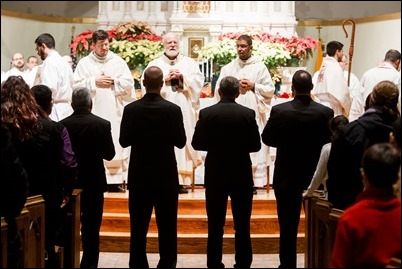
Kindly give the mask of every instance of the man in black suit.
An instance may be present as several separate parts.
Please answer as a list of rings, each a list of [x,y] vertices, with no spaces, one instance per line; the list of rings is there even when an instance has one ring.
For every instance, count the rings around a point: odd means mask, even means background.
[[[122,147],[131,146],[131,154],[128,173],[129,204],[131,237],[130,242],[130,259],[129,264],[130,268],[149,268],[146,252],[146,239],[150,220],[154,207],[158,230],[160,259],[157,268],[175,268],[177,261],[177,223],[179,184],[178,173],[174,147],[183,148],[186,142],[186,138],[182,113],[180,107],[162,98],[160,92],[164,82],[162,70],[158,67],[152,65],[144,73],[143,85],[146,89],[146,93],[143,98],[127,105],[124,110],[121,125],[119,141]]]
[[[92,101],[90,93],[87,88],[78,88],[73,91],[72,98],[72,106],[74,113],[60,122],[68,129],[73,149],[76,155],[78,167],[77,174],[77,187],[82,189],[81,202],[81,225],[82,245],[83,253],[80,266],[82,268],[94,268],[98,267],[99,255],[99,234],[102,220],[104,200],[104,194],[107,190],[107,184],[103,160],[112,160],[115,154],[115,150],[111,133],[111,123],[91,113],[92,105]]]
[[[292,79],[292,92],[294,97],[292,101],[277,105],[272,107],[270,117],[262,133],[262,140],[266,145],[277,148],[277,152],[273,180],[273,186],[277,204],[277,211],[280,228],[280,247],[279,251],[280,267],[285,268],[296,268],[297,262],[297,237],[302,201],[302,192],[308,187],[315,170],[323,144],[330,142],[330,132],[329,123],[334,115],[333,110],[312,100],[310,93],[313,87],[311,75],[303,70],[297,70]]]
[[[235,230],[235,268],[250,268],[252,261],[252,250],[250,232],[250,222],[252,209],[253,191],[253,182],[252,165],[249,153],[259,151],[261,147],[260,136],[255,118],[255,111],[236,103],[235,99],[239,96],[239,81],[235,77],[227,76],[220,81],[219,93],[222,99],[217,104],[201,110],[192,141],[192,146],[197,150],[207,151],[205,162],[205,182],[206,206],[208,221],[207,264],[208,268],[224,268],[222,261],[222,248],[228,198],[230,197]]]

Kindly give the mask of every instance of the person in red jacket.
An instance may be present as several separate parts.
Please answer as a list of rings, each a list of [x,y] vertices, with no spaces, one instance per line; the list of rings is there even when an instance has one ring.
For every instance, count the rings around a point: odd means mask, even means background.
[[[401,200],[393,193],[393,186],[398,178],[398,172],[400,167],[401,157],[397,149],[389,143],[379,143],[373,145],[367,149],[363,155],[361,173],[364,186],[364,189],[358,196],[355,204],[346,209],[340,218],[337,227],[335,241],[330,264],[330,268],[350,268],[354,267],[367,268],[385,268],[392,257],[401,257]]]

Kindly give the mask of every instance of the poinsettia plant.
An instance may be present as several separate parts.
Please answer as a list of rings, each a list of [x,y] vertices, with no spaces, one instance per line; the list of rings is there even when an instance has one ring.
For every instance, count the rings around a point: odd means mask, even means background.
[[[261,58],[270,70],[271,69],[280,66],[298,66],[302,59],[307,59],[313,55],[313,50],[317,48],[318,44],[318,40],[308,37],[305,38],[296,36],[286,37],[278,35],[272,35],[266,32],[260,31],[246,31],[244,33],[236,32],[230,32],[220,35],[217,42],[211,42],[202,48],[199,54],[199,58],[211,59],[216,63],[220,65],[225,65],[235,58],[237,55],[235,47],[235,42],[240,35],[245,34],[250,35],[253,40],[253,53]]]
[[[92,36],[94,31],[92,30],[86,30],[75,37],[70,45],[73,54],[79,57],[83,57],[89,54],[90,51],[92,51]]]
[[[109,49],[117,54],[125,60],[131,70],[142,69],[152,60],[160,56],[163,52],[162,36],[156,35],[148,24],[144,22],[127,22],[125,23],[121,23],[106,32],[108,32],[110,44]],[[86,30],[74,38],[70,46],[73,54],[79,57],[83,57],[89,54],[92,50],[92,35],[94,31],[90,30]]]

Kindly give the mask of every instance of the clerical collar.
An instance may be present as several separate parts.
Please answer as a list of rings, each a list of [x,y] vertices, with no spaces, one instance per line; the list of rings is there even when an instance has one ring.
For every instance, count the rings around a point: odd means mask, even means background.
[[[167,56],[165,53],[164,55],[169,64],[173,66],[174,65],[178,62],[179,58],[179,54],[175,57],[177,58],[171,59],[168,57]]]
[[[98,55],[95,51],[92,51],[95,58],[99,61],[104,62],[108,56],[109,54],[108,52],[106,55],[102,57]]]

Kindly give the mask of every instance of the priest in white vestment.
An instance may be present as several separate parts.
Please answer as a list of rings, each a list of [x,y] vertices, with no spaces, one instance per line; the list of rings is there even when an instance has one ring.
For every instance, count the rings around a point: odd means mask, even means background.
[[[219,88],[220,81],[227,76],[233,76],[240,80],[240,95],[236,98],[236,102],[253,110],[256,112],[256,120],[261,134],[267,121],[271,106],[271,100],[274,95],[275,90],[275,86],[272,80],[269,72],[262,60],[252,55],[252,39],[247,35],[242,35],[236,40],[238,57],[228,64],[222,67],[216,86],[215,93]],[[262,187],[269,183],[267,177],[267,167],[270,163],[269,148],[263,144],[260,151],[255,153],[250,154],[252,162],[254,177],[254,187]],[[215,96],[218,102],[220,98],[217,93]]]
[[[157,66],[163,71],[164,81],[164,85],[161,91],[161,96],[179,106],[180,106],[183,116],[185,130],[187,139],[185,148],[180,149],[175,147],[175,152],[178,168],[180,189],[179,192],[183,193],[187,192],[183,185],[190,185],[193,179],[194,170],[198,164],[198,155],[191,145],[191,140],[194,132],[195,126],[197,120],[196,113],[199,108],[199,95],[204,83],[204,76],[201,72],[198,63],[193,59],[179,53],[179,39],[175,33],[170,32],[163,37],[164,54],[160,57],[151,61],[145,69],[151,66]],[[143,94],[145,91],[142,86]]]
[[[112,161],[105,161],[107,180],[109,187],[109,191],[119,191],[117,190],[111,190],[111,185],[121,185],[127,178],[128,157],[130,149],[121,147],[119,141],[121,119],[125,104],[136,100],[133,94],[134,86],[134,81],[130,70],[127,64],[121,57],[109,50],[109,41],[107,32],[102,30],[98,30],[93,33],[94,50],[90,54],[79,61],[74,72],[74,88],[81,87],[86,87],[91,91],[93,104],[92,112],[96,115],[110,121],[113,141],[115,148],[116,154]]]
[[[399,70],[400,66],[401,55],[399,51],[392,49],[387,51],[383,62],[382,62],[377,66],[370,69],[363,73],[362,77],[360,81],[364,91],[360,94],[356,100],[352,102],[352,106],[351,110],[355,114],[360,117],[364,112],[365,105],[365,101],[367,97],[372,91],[375,85],[381,81],[388,80],[396,84],[399,90],[399,95],[398,108],[400,112],[401,85],[401,75]]]
[[[35,41],[37,53],[41,58],[43,62],[38,72],[40,79],[39,83],[48,86],[52,91],[52,96],[53,102],[52,111],[50,115],[50,118],[55,121],[60,121],[73,113],[73,110],[71,106],[71,102],[73,81],[73,72],[71,68],[55,49],[55,41],[52,35],[45,33],[37,37]]]
[[[29,69],[25,68],[25,63],[24,56],[20,53],[18,52],[13,54],[12,59],[12,68],[6,72],[2,73],[1,78],[1,83],[8,79],[8,77],[13,76],[21,76],[24,80],[29,86],[30,87],[32,87],[34,83],[35,74]]]
[[[356,103],[360,103],[365,104],[361,100],[360,96],[362,96],[364,91],[364,89],[361,84],[360,81],[356,75],[352,73],[350,73],[350,80],[349,87],[351,98],[351,108],[349,114],[349,121],[352,121],[356,119],[361,116],[362,113],[353,109],[353,104]],[[343,70],[344,77],[347,82],[349,74],[348,67],[349,65],[348,60],[346,55],[344,54],[341,62],[339,62]],[[318,70],[319,71],[315,72],[312,78],[312,79],[314,86],[317,82],[320,71]]]
[[[316,84],[311,92],[317,100],[318,102],[331,108],[334,110],[334,116],[340,115],[342,114],[347,117],[349,116],[351,101],[351,94],[344,76],[342,68],[339,63],[342,59],[343,55],[343,44],[337,41],[332,41],[327,44],[326,50],[328,55],[324,59],[319,72]]]

